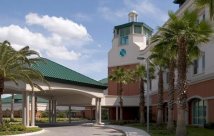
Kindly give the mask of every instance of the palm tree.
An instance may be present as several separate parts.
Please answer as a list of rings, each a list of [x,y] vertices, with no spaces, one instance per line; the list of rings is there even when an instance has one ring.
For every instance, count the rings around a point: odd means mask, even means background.
[[[146,71],[145,66],[141,65],[137,65],[133,73],[135,75],[133,75],[136,80],[139,81],[140,81],[140,88],[139,86],[140,93],[139,98],[140,96],[139,100],[140,100],[139,104],[140,118],[140,123],[143,124],[145,123],[145,99],[144,94],[145,90],[144,87],[144,83],[146,75]]]
[[[188,46],[196,46],[202,43],[205,43],[209,41],[209,38],[213,32],[212,29],[211,25],[204,21],[197,23],[197,13],[196,11],[188,12],[190,11],[185,11],[183,16],[179,18],[174,13],[170,12],[169,14],[170,20],[170,22],[168,23],[166,28],[160,28],[161,33],[164,33],[169,36],[170,41],[175,41],[176,44],[178,49],[177,54],[178,59],[177,64],[178,73],[177,84],[177,121],[176,136],[186,136],[185,116],[185,112],[187,103],[186,98],[187,100],[187,94],[186,96],[187,88],[187,84],[186,77],[188,61]]]
[[[214,1],[212,0],[197,0],[195,1],[198,8],[200,9],[206,7],[204,6],[209,6],[210,19],[214,19]]]
[[[131,73],[131,70],[125,70],[124,68],[120,67],[116,68],[116,69],[112,71],[111,76],[110,74],[109,79],[117,83],[117,92],[119,93],[117,93],[119,97],[120,101],[119,99],[120,111],[120,121],[124,120],[123,119],[123,97],[122,99],[123,91],[123,85],[125,85],[132,81],[133,81]]]
[[[167,34],[169,33],[162,33],[152,37],[152,43],[156,44],[153,50],[159,54],[160,54],[158,57],[163,59],[164,63],[166,63],[165,66],[168,70],[169,75],[168,84],[168,114],[167,129],[171,131],[174,127],[173,118],[174,97],[175,89],[175,72],[177,52],[177,47],[174,43],[177,41],[172,41],[170,37],[171,36]]]
[[[32,90],[36,87],[41,90],[42,88],[37,84],[33,82],[35,80],[44,82],[45,81],[42,75],[39,71],[35,71],[37,70],[31,68],[31,65],[36,63],[36,62],[41,60],[37,52],[29,49],[29,47],[27,46],[17,51],[11,47],[10,43],[7,41],[2,42],[4,43],[0,43],[0,125],[4,124],[3,123],[1,96],[3,94],[4,90],[4,82],[7,81],[13,81],[17,86],[19,82],[17,81],[22,81],[28,84],[32,87]]]
[[[14,121],[14,92],[11,96],[11,112],[10,121]]]
[[[179,4],[180,7],[186,0],[174,0],[174,2],[172,3]]]
[[[140,118],[140,123],[143,124],[145,123],[145,98],[144,94],[145,96],[145,91],[144,82],[147,82],[146,76],[147,77],[146,69],[144,65],[137,65],[135,69],[132,73],[133,79],[135,79],[135,81],[140,81],[140,84],[139,88],[140,92],[139,98],[140,96],[139,100],[140,100],[139,104]],[[149,71],[150,79],[153,79],[154,77],[154,67],[150,67]]]
[[[158,83],[158,108],[157,121],[157,125],[163,124],[163,92],[164,88],[163,83],[163,72],[165,71],[163,71],[166,67],[167,62],[168,58],[167,57],[169,56],[164,56],[167,54],[165,54],[166,49],[164,48],[162,48],[162,43],[158,45],[157,45],[153,48],[151,52],[153,53],[151,54],[150,58],[154,64],[154,65],[158,67],[158,78],[159,76]]]

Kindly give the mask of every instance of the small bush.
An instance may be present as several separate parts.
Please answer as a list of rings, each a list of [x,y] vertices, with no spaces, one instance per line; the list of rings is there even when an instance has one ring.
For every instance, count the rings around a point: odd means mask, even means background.
[[[25,131],[26,129],[26,127],[20,124],[11,124],[7,122],[5,123],[1,126],[0,127],[0,132],[7,131]]]
[[[214,129],[214,123],[207,123],[209,124],[205,124],[204,127],[208,129]]]
[[[48,117],[48,111],[41,111],[41,115],[44,119],[44,117]]]
[[[57,114],[57,118],[66,118],[67,116],[67,111],[59,111],[58,109]]]
[[[110,125],[111,124],[116,125],[124,125],[129,124],[138,123],[138,121],[134,120],[125,120],[121,121],[111,121]]]

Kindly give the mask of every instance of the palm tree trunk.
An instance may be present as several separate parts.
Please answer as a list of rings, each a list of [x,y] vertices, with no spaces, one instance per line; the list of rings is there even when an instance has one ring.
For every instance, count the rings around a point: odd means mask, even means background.
[[[10,120],[13,121],[14,119],[14,94],[12,94],[11,99],[11,113]]]
[[[175,62],[173,61],[171,61],[169,65],[169,81],[168,85],[169,85],[168,102],[168,116],[167,129],[171,131],[172,131],[174,127],[173,120],[173,113],[174,99],[175,85],[174,87],[175,77]]]
[[[122,91],[123,93],[122,83],[120,83],[120,93],[119,91],[120,95],[119,93],[120,97],[120,103],[119,101],[120,105],[120,121],[124,120],[123,119],[123,104]]]
[[[37,118],[37,110],[38,112],[37,107],[37,97],[35,97],[35,115]],[[36,119],[36,118],[35,117],[35,119]]]
[[[1,95],[3,94],[4,86],[4,78],[0,77],[0,126],[4,125],[3,124],[3,115],[2,106],[2,102]]]
[[[160,68],[159,72],[158,75],[159,73],[158,88],[158,110],[157,121],[157,125],[159,125],[163,123],[163,72],[161,68]]]
[[[186,136],[187,134],[185,122],[185,117],[186,101],[187,97],[186,92],[186,81],[187,63],[187,46],[185,42],[186,42],[184,38],[180,38],[178,42],[178,76],[177,87],[177,91],[178,95],[177,96],[177,123],[176,132],[176,136]]]
[[[145,123],[145,111],[144,110],[145,106],[145,102],[144,89],[144,81],[141,77],[140,84],[140,123],[143,124]]]

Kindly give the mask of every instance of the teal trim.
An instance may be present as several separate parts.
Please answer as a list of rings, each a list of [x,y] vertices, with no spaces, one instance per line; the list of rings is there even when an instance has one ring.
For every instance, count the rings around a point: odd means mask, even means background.
[[[14,103],[22,103],[22,95],[18,94],[15,94],[14,97]],[[9,96],[9,97],[2,98],[2,103],[4,104],[11,103],[12,97],[13,96]],[[37,102],[40,103],[48,103],[48,100],[38,97],[37,98]],[[30,98],[30,103],[31,101],[31,96]]]
[[[114,29],[119,29],[132,26],[133,25],[142,26],[149,30],[152,34],[153,30],[153,29],[146,24],[142,22],[130,22],[125,24],[119,25],[114,27]]]

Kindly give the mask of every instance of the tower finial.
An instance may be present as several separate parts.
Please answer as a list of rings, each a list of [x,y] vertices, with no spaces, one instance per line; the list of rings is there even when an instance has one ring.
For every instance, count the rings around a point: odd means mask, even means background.
[[[134,10],[133,10],[128,14],[129,20],[129,22],[137,22],[137,19],[138,15],[136,11]]]

